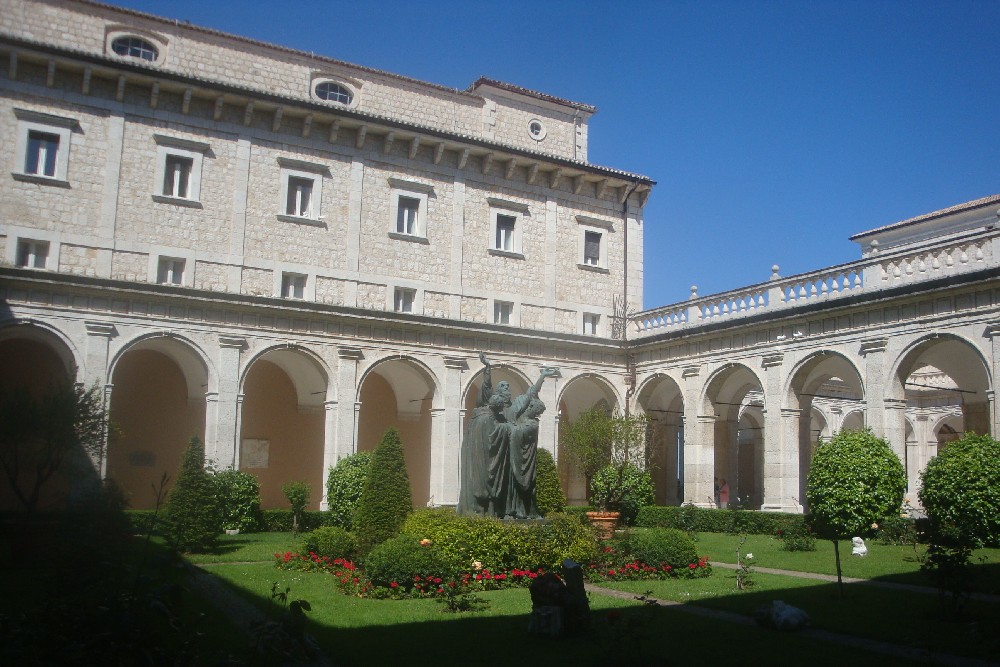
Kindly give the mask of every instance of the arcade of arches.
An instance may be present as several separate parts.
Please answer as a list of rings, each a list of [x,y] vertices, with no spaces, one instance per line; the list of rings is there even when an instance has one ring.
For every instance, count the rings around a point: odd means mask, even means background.
[[[188,335],[141,332],[130,338],[90,324],[84,337],[38,321],[0,328],[0,381],[4,390],[20,386],[37,393],[53,383],[68,381],[103,385],[114,428],[97,469],[125,489],[133,508],[150,508],[163,473],[175,476],[182,452],[190,437],[203,438],[214,466],[237,466],[259,478],[264,507],[285,507],[281,484],[293,479],[307,482],[313,491],[312,507],[324,507],[325,472],[342,456],[374,448],[387,426],[397,427],[402,437],[415,505],[448,505],[456,502],[461,437],[483,379],[473,351],[446,357],[433,348],[402,354],[387,347],[349,348],[326,344],[281,344],[249,338],[237,340],[196,331]],[[843,346],[694,364],[640,368],[630,408],[650,416],[649,443],[657,503],[714,506],[714,479],[728,480],[732,503],[748,508],[803,512],[804,482],[815,446],[839,430],[869,427],[888,439],[906,467],[913,502],[920,472],[936,452],[965,431],[994,432],[992,352],[982,349],[975,339],[955,333],[893,338],[869,346]],[[559,425],[591,408],[623,409],[626,383],[619,369],[563,364],[560,376],[543,384],[541,397],[549,409],[542,419],[539,442],[559,460],[562,483],[571,502],[585,502],[584,479],[559,455]],[[548,358],[520,364],[518,358],[496,355],[493,379],[509,381],[514,395],[526,391]]]

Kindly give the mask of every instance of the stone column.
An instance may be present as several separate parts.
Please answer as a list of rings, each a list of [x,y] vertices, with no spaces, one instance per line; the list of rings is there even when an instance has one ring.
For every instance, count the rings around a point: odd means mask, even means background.
[[[336,449],[337,421],[337,408],[338,402],[334,400],[324,401],[324,442],[323,475],[322,496],[319,508],[323,511],[329,510],[329,502],[326,481],[330,469],[337,464]]]
[[[83,374],[78,373],[76,380],[86,388],[103,386],[103,407],[105,411],[105,428],[100,451],[90,454],[91,463],[102,479],[106,478],[108,442],[110,431],[109,416],[112,387],[109,375],[109,349],[110,339],[117,334],[114,324],[102,322],[86,321],[85,326],[87,333]]]
[[[987,398],[989,405],[989,412],[991,435],[995,438],[1000,437],[1000,416],[995,399],[995,386],[1000,373],[1000,322],[989,323],[984,334],[991,339],[991,355],[988,361],[990,369],[989,375],[993,380],[994,386],[990,387],[987,393]]]
[[[357,376],[358,362],[364,358],[361,348],[345,347],[338,347],[338,354],[339,360],[336,378],[336,394],[338,398],[338,407],[336,419],[336,439],[331,455],[334,462],[357,452],[357,434],[358,414],[361,404],[356,401],[357,393]]]
[[[788,478],[791,474],[797,486],[798,474],[798,463],[793,459],[798,447],[798,434],[797,425],[788,436],[788,418],[781,408],[782,376],[781,369],[784,357],[782,351],[765,355],[762,361],[762,366],[765,372],[764,402],[765,406],[762,411],[764,419],[764,431],[760,440],[763,447],[762,502],[761,509],[765,511],[796,511],[788,493]],[[788,456],[786,449],[790,448],[793,452],[792,457],[795,467],[793,471],[787,470]]]
[[[904,466],[908,466],[906,435],[906,399],[886,398],[883,401],[883,429],[881,437],[885,438]],[[909,477],[910,472],[906,470]]]
[[[469,368],[466,357],[444,357],[444,371],[442,387],[442,401],[443,407],[432,410],[432,443],[431,494],[435,504],[452,506],[457,505],[459,495],[461,446],[463,435],[463,418],[464,414],[462,390],[462,374]]]
[[[206,460],[220,467],[231,467],[238,468],[239,462],[238,454],[239,450],[241,407],[242,397],[239,393],[240,363],[241,353],[247,347],[246,338],[235,336],[219,336],[218,376],[216,386],[218,391],[206,393]]]
[[[681,375],[685,382],[684,419],[685,426],[683,447],[684,457],[683,479],[684,483],[684,504],[691,504],[701,507],[714,507],[714,455],[715,415],[700,414],[702,407],[700,399],[700,365],[684,368]]]
[[[883,400],[889,387],[887,385],[888,381],[885,354],[888,338],[866,340],[861,343],[859,352],[864,361],[864,373],[866,410],[865,425],[871,428],[874,434],[879,437],[885,437],[885,420]]]
[[[780,444],[780,459],[781,479],[779,487],[781,498],[781,511],[802,513],[805,502],[803,487],[800,483],[800,457],[802,418],[803,412],[800,408],[780,408],[780,415],[781,423],[779,436]]]
[[[932,455],[931,449],[932,445],[936,454],[936,442],[932,444],[931,438],[932,434],[929,427],[929,415],[919,411],[915,416],[915,426],[914,441],[906,441],[906,457],[904,461],[907,484],[907,496],[914,494],[919,485],[920,474]]]

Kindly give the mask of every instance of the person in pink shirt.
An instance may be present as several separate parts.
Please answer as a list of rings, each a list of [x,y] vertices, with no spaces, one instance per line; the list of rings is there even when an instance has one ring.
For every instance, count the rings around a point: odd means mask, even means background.
[[[725,479],[721,479],[721,485],[719,489],[719,506],[723,509],[727,508],[729,500],[730,493],[730,489],[728,483]]]

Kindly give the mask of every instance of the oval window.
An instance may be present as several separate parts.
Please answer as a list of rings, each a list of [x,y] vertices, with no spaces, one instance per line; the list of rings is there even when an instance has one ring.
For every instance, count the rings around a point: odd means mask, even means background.
[[[532,119],[528,124],[528,131],[531,137],[537,141],[540,141],[544,139],[546,135],[546,129],[543,123],[537,119]]]
[[[138,37],[130,36],[123,36],[113,40],[111,46],[113,51],[118,55],[126,57],[138,58],[151,62],[155,62],[158,56],[158,50],[153,44],[146,40]]]
[[[351,104],[353,97],[352,92],[344,86],[334,82],[326,81],[318,84],[315,89],[315,93],[317,97],[324,100],[346,105]]]

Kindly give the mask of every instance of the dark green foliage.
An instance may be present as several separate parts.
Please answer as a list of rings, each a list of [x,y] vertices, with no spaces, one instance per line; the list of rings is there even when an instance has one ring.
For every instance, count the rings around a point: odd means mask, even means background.
[[[338,526],[324,526],[316,529],[304,535],[298,550],[299,554],[308,554],[312,553],[332,559],[341,558],[352,560],[357,556],[357,541],[353,534]]]
[[[282,486],[282,491],[290,503],[293,517],[293,523],[292,528],[293,532],[297,532],[300,528],[303,515],[305,508],[308,504],[311,491],[309,485],[304,482],[298,481],[289,481]]]
[[[804,523],[792,525],[781,533],[781,549],[789,552],[800,551],[816,551],[816,538],[809,527]]]
[[[371,468],[354,515],[353,524],[362,553],[366,553],[374,546],[398,533],[407,517],[412,511],[412,500],[403,447],[398,432],[395,428],[388,428],[372,457]]]
[[[420,509],[411,514],[401,531],[417,540],[427,539],[440,550],[454,568],[466,572],[475,570],[476,566],[497,572],[514,568],[529,569],[557,569],[566,557],[585,564],[596,558],[597,546],[587,524],[581,517],[565,514],[552,514],[542,523],[513,523],[490,517],[465,517],[456,515],[452,509]]]
[[[676,528],[689,532],[737,533],[771,535],[777,535],[780,530],[783,534],[797,527],[804,527],[805,517],[800,514],[738,510],[729,510],[700,508],[689,505],[685,506],[647,506],[640,509],[636,521],[636,527],[667,527]]]
[[[866,431],[840,431],[830,441],[819,446],[810,467],[807,480],[807,498],[810,524],[817,536],[827,539],[836,540],[872,534],[872,524],[899,513],[906,487],[905,473],[902,464],[887,442]]]
[[[9,488],[28,513],[36,513],[43,498],[43,489],[58,475],[74,475],[83,480],[88,473],[99,487],[90,459],[101,456],[105,431],[105,415],[102,392],[96,385],[89,389],[68,383],[53,388],[36,399],[25,387],[6,391],[0,397],[0,465]]]
[[[349,530],[352,526],[353,516],[367,479],[370,468],[372,456],[371,452],[359,452],[353,455],[340,459],[334,467],[330,469],[326,483],[329,511],[333,525],[337,525]]]
[[[699,559],[694,542],[684,531],[672,528],[652,528],[644,530],[635,531],[621,540],[621,548],[643,563],[652,566],[668,565],[675,570],[686,568],[692,563],[696,563]]]
[[[986,546],[1000,546],[1000,443],[989,436],[966,433],[962,438],[951,443],[929,462],[923,474],[919,498],[929,516],[934,543],[975,547]]]
[[[204,446],[199,438],[193,437],[183,455],[176,483],[169,495],[165,509],[164,531],[172,545],[180,551],[198,552],[211,548],[222,531],[221,514],[216,492],[216,487],[211,474],[204,468]]]
[[[216,487],[216,493],[220,504],[223,529],[237,529],[244,533],[251,533],[258,529],[260,522],[260,505],[259,482],[253,475],[239,470],[227,469],[216,473],[213,477]]]
[[[536,503],[541,515],[546,516],[551,513],[563,512],[568,504],[561,486],[557,469],[552,453],[543,448],[538,448],[536,457]]]
[[[878,523],[879,527],[875,535],[881,544],[901,546],[917,544],[919,537],[915,519],[904,516],[897,516],[893,517],[887,517]]]
[[[288,509],[270,509],[261,511],[261,532],[291,532],[294,518],[292,511]],[[334,525],[329,512],[314,510],[305,510],[300,518],[299,531],[309,531],[327,525]]]
[[[599,472],[608,467],[621,471],[628,466],[643,470],[649,467],[647,445],[648,419],[644,414],[632,415],[619,413],[609,414],[596,407],[583,413],[560,429],[560,440],[569,460],[575,464],[586,479],[589,493],[595,491],[592,483]],[[591,502],[600,510],[614,510],[610,505],[621,503],[625,491],[613,485],[617,482],[625,483],[626,479],[623,474],[604,476],[599,495],[593,496]]]
[[[397,535],[381,542],[366,555],[363,561],[364,572],[375,586],[390,587],[393,582],[402,590],[408,590],[414,586],[416,576],[422,580],[437,577],[446,582],[458,574],[443,553],[433,544],[422,546],[417,538],[407,535]]]
[[[592,498],[595,505],[610,511],[619,511],[621,521],[627,525],[633,525],[641,507],[654,504],[654,493],[651,475],[648,471],[631,464],[617,466],[612,464],[604,467],[594,475],[591,485]]]

